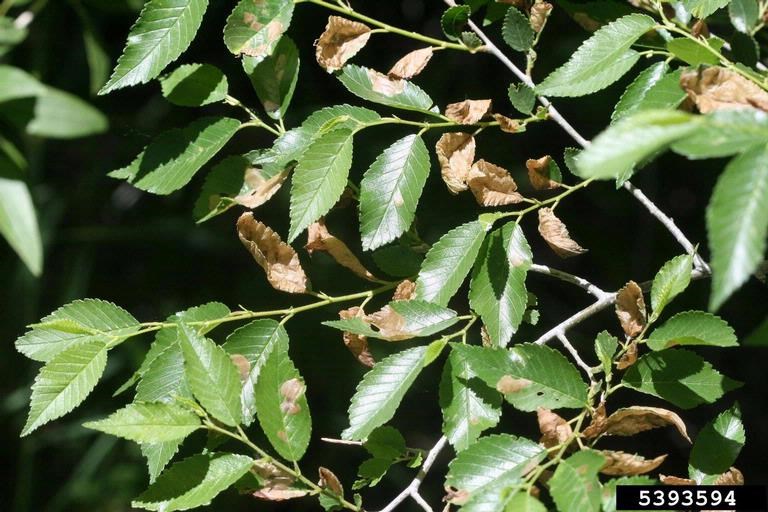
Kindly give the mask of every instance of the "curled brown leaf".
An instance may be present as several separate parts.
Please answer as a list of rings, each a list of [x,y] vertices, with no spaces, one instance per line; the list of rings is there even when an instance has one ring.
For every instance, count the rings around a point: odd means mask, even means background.
[[[459,124],[470,125],[477,123],[490,111],[492,102],[488,99],[484,100],[466,100],[461,102],[450,104],[446,107],[445,112],[446,117]]]
[[[320,219],[308,227],[308,241],[304,248],[311,254],[315,251],[327,252],[336,262],[343,266],[362,278],[372,281],[377,281],[377,279],[372,273],[367,270],[346,244],[330,233],[326,227],[324,219]]]
[[[581,247],[578,243],[571,239],[567,228],[563,222],[555,216],[554,212],[549,208],[540,208],[538,212],[539,220],[538,230],[543,238],[556,254],[562,258],[567,258],[579,255],[588,251]]]
[[[714,483],[714,485],[744,485],[744,477],[740,470],[732,466],[728,471],[718,476],[718,477]]]
[[[692,69],[681,74],[680,84],[702,114],[725,109],[738,109],[748,107],[753,107],[768,112],[768,93],[750,80],[730,70],[720,67],[715,66],[702,69]]]
[[[370,81],[371,85],[373,91],[388,97],[394,96],[403,92],[405,87],[406,82],[403,80],[391,78],[375,70],[369,69],[367,73]]]
[[[482,206],[499,206],[519,203],[523,201],[523,196],[517,192],[517,185],[507,170],[481,159],[472,166],[468,175],[467,183],[478,204]]]
[[[606,450],[599,451],[605,458],[605,463],[600,472],[604,474],[615,476],[627,476],[645,474],[657,468],[666,459],[667,454],[661,455],[653,459],[648,459],[636,454],[632,454],[620,451]]]
[[[337,16],[330,16],[325,30],[316,43],[316,60],[326,71],[331,72],[338,70],[367,44],[371,34],[371,29],[364,24]]]
[[[292,247],[282,241],[277,233],[261,222],[254,219],[252,212],[246,212],[240,216],[237,222],[237,229],[240,240],[256,261],[266,272],[268,281],[275,289],[291,293],[303,293],[307,291],[307,278],[299,260],[298,255]]]
[[[541,0],[536,0],[530,10],[530,23],[535,32],[541,32],[553,8],[551,3]]]
[[[261,459],[254,462],[253,470],[263,484],[261,488],[253,492],[252,495],[257,498],[272,501],[281,501],[301,497],[308,494],[310,490],[293,488],[295,481],[294,477],[266,460]]]
[[[407,279],[400,282],[395,290],[393,297],[393,300],[412,300],[415,296],[416,286],[414,282]]]
[[[685,478],[660,474],[659,479],[663,484],[668,485],[696,485],[696,482],[694,480]]]
[[[590,423],[582,432],[582,434],[585,438],[590,439],[597,437],[604,432],[606,425],[606,421],[607,415],[604,402],[601,402],[592,414]]]
[[[516,120],[505,116],[501,114],[492,114],[494,120],[499,123],[499,127],[503,132],[510,133],[516,133],[520,132],[522,127],[520,123]]]
[[[475,155],[475,139],[471,134],[455,132],[453,133],[446,133],[441,136],[436,145],[436,153],[441,166],[441,175],[451,193],[455,194],[468,189],[467,180]]]
[[[246,170],[244,181],[248,191],[234,197],[234,200],[241,205],[253,209],[267,202],[281,187],[290,173],[290,169],[286,169],[280,173],[269,178],[265,178],[261,169],[255,168],[250,168]]]
[[[561,184],[551,179],[551,172],[550,172],[552,161],[551,156],[546,155],[538,159],[528,159],[526,162],[529,180],[534,189],[539,190],[548,190],[560,187]]]
[[[639,335],[643,330],[647,321],[647,313],[642,290],[637,283],[633,281],[629,281],[625,286],[618,291],[615,306],[616,314],[626,335],[633,338]]]
[[[624,352],[616,363],[616,367],[620,370],[624,370],[630,367],[635,364],[638,358],[638,345],[636,340],[632,340],[626,348]]]
[[[689,442],[691,442],[684,422],[676,413],[662,408],[639,406],[633,406],[625,408],[619,409],[608,417],[603,432],[606,435],[629,436],[652,429],[669,426],[674,426],[681,435]]]
[[[388,77],[396,79],[409,79],[421,73],[425,68],[432,57],[434,51],[432,47],[428,47],[410,52],[395,63],[388,73]]]
[[[549,448],[560,445],[568,441],[573,433],[573,431],[567,421],[549,409],[543,408],[537,408],[537,417],[539,429],[542,435],[540,442],[544,447]]]
[[[337,476],[330,470],[324,467],[320,466],[318,470],[319,474],[319,479],[318,485],[323,488],[328,489],[335,494],[339,496],[343,496],[343,488]]]
[[[344,331],[343,334],[343,341],[345,345],[356,358],[359,362],[368,367],[374,367],[375,360],[370,352],[366,336],[352,333]],[[356,306],[338,312],[341,319],[345,319],[357,317],[364,317],[364,311],[360,308]]]

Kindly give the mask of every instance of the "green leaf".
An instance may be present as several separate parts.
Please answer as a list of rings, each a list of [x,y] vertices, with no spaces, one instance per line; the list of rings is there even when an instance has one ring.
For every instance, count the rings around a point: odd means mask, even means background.
[[[530,344],[519,344],[508,350],[456,344],[452,344],[452,349],[461,360],[465,361],[471,370],[489,386],[502,392],[507,400],[518,409],[525,411],[532,411],[540,407],[552,409],[584,407],[587,401],[587,386],[576,369],[560,352],[545,346]]]
[[[202,426],[200,419],[194,412],[177,405],[158,403],[133,403],[115,412],[106,419],[85,423],[84,427],[140,443],[160,443],[184,438]]]
[[[501,413],[500,407],[501,403],[498,393],[479,380],[472,371],[467,362],[451,352],[445,365],[440,385],[440,406],[442,410],[443,420],[442,430],[455,450],[459,452],[467,448],[474,443],[483,431],[496,425],[500,419]]]
[[[708,237],[711,252],[712,282],[712,292],[709,303],[710,310],[716,310],[749,278],[763,258],[766,250],[766,236],[768,232],[768,145],[762,144],[732,159],[719,178],[706,211]]]
[[[146,83],[160,74],[166,66],[178,58],[189,46],[201,24],[203,16],[208,5],[208,0],[150,0],[144,6],[136,22],[129,32],[126,46],[109,80],[98,93],[102,95],[127,86]]]
[[[492,489],[502,486],[514,485],[521,482],[523,475],[532,469],[545,457],[546,453],[542,446],[527,439],[506,434],[498,434],[481,438],[468,448],[460,452],[450,464],[445,484],[461,491],[465,491],[471,495],[482,495]]]
[[[446,9],[441,18],[441,26],[444,33],[449,39],[458,40],[462,31],[467,24],[471,13],[470,7],[465,5],[455,5]]]
[[[536,96],[534,90],[523,82],[519,84],[511,84],[508,89],[508,97],[512,106],[522,114],[532,115],[536,100]]]
[[[580,153],[577,160],[577,176],[584,178],[610,179],[618,177],[639,162],[665,148],[673,142],[688,135],[701,128],[702,122],[701,117],[674,110],[650,110],[637,112],[622,119],[598,135],[590,146]]]
[[[41,83],[35,78],[24,70],[12,66],[4,65],[0,65],[0,103],[18,99],[34,97],[43,92],[46,86]]]
[[[502,28],[502,36],[505,42],[513,49],[522,52],[526,52],[532,48],[535,35],[534,31],[527,16],[513,6],[507,10]]]
[[[329,132],[318,139],[306,150],[294,172],[291,193],[289,242],[291,242],[311,224],[329,211],[340,198],[346,186],[349,172],[352,163],[353,143],[353,132],[344,128]]]
[[[616,507],[616,485],[658,485],[658,481],[646,476],[630,476],[611,479],[604,483],[602,487],[602,507],[603,512],[617,512]]]
[[[364,67],[348,64],[341,71],[337,77],[348,90],[353,94],[364,100],[396,108],[434,114],[431,110],[433,102],[429,95],[416,85],[406,80],[399,80],[391,85],[385,75],[380,75],[375,71]]]
[[[613,359],[619,346],[619,342],[617,338],[611,335],[606,331],[601,331],[597,336],[595,340],[595,352],[600,362],[605,375],[610,375],[612,372],[612,367]]]
[[[166,195],[185,186],[204,165],[219,152],[238,130],[242,124],[238,120],[224,117],[205,117],[194,121],[182,129],[173,129],[162,134],[146,147],[129,166],[109,173],[112,178],[125,179],[139,189],[161,195]]]
[[[0,157],[0,232],[24,263],[33,275],[38,276],[42,273],[43,259],[42,246],[37,217],[31,195],[27,185],[23,181],[4,177],[6,171],[3,159]]]
[[[741,153],[759,144],[764,144],[768,137],[768,117],[761,111],[754,109],[742,109],[738,110],[722,110],[713,112],[700,118],[704,121],[700,129],[673,144],[672,149],[690,159],[713,158],[728,156]]]
[[[186,376],[191,390],[195,397],[208,413],[223,423],[230,426],[238,426],[242,420],[242,410],[240,400],[241,385],[237,369],[223,349],[188,326],[184,321],[179,321],[179,341],[184,357]]]
[[[473,270],[469,294],[470,305],[480,316],[491,340],[495,346],[506,346],[521,323],[527,307],[528,295],[525,284],[526,276],[531,264],[532,253],[521,227],[516,222],[509,222],[489,235],[484,241]],[[516,256],[509,259],[510,253]]]
[[[37,95],[32,117],[26,126],[27,134],[43,137],[61,139],[68,139],[84,137],[101,133],[107,130],[108,124],[107,118],[99,111],[79,98],[69,93],[50,87],[46,87]]]
[[[660,350],[678,345],[701,345],[725,347],[738,346],[738,341],[733,329],[722,319],[714,315],[700,311],[689,311],[675,315],[651,333],[647,341],[648,346],[653,350]]]
[[[241,0],[237,5],[228,18],[224,30],[224,41],[228,49],[235,55],[244,55],[256,58],[263,58],[272,54],[282,35],[288,28],[291,22],[294,6],[293,0],[269,0],[258,2],[251,0]]]
[[[656,24],[653,18],[640,14],[632,14],[620,18],[601,28],[579,47],[566,64],[553,72],[535,88],[538,94],[548,96],[583,96],[603,89],[622,77],[640,58],[639,53],[629,49],[639,38]]]
[[[130,313],[112,303],[97,299],[85,299],[74,301],[59,308],[45,317],[29,331],[16,341],[16,349],[27,357],[37,361],[47,362],[57,355],[70,347],[94,341],[114,345],[132,335],[138,329],[139,323]]]
[[[237,204],[233,197],[249,192],[250,188],[245,180],[246,173],[252,166],[250,160],[244,156],[236,155],[227,157],[215,165],[207,175],[200,194],[194,206],[193,213],[197,223],[201,223],[223,213]]]
[[[22,438],[41,426],[68,413],[85,400],[101,378],[107,362],[107,347],[103,342],[95,340],[73,346],[53,357],[39,372],[32,387],[29,416],[21,434]]]
[[[768,346],[768,316],[743,340],[743,345],[748,346]]]
[[[281,456],[292,461],[299,461],[307,449],[311,434],[311,417],[305,393],[306,387],[301,376],[288,355],[288,335],[283,331],[276,333],[279,338],[263,366],[255,386],[254,396],[258,420],[264,432],[272,445]]]
[[[252,322],[237,329],[227,337],[226,342],[221,346],[230,355],[238,354],[246,358],[250,366],[248,378],[243,384],[241,395],[244,423],[249,424],[256,411],[254,388],[262,368],[265,366],[269,357],[277,347],[288,346],[288,335],[284,328],[276,321],[269,319],[260,319]]]
[[[229,487],[249,471],[254,461],[248,456],[224,453],[208,453],[195,455],[175,464],[160,475],[152,485],[132,502],[132,507],[165,512],[189,509],[207,505],[221,492]]]
[[[549,489],[557,508],[561,512],[568,512],[576,510],[587,512],[599,512],[601,508],[601,486],[597,476],[599,471],[603,467],[605,460],[603,456],[593,450],[582,450],[561,461],[549,482]]]
[[[679,85],[681,70],[668,72],[668,66],[664,61],[652,65],[639,74],[636,78],[627,88],[616,106],[612,115],[612,121],[615,122],[635,112],[654,109],[674,109],[681,103],[686,96],[685,91]]]
[[[189,385],[184,366],[184,355],[181,347],[174,336],[173,343],[153,359],[142,375],[136,390],[135,400],[144,402],[167,401],[173,401],[176,397],[191,398],[193,395]]]
[[[228,93],[228,82],[226,77],[217,67],[207,64],[187,64],[179,67],[168,75],[160,79],[163,96],[174,105],[194,107],[206,105],[224,100]]]
[[[280,40],[271,55],[261,60],[255,57],[245,56],[242,61],[243,69],[248,76],[261,103],[268,115],[274,119],[283,119],[293,96],[299,74],[300,63],[298,50],[294,42],[288,37],[284,35]]]
[[[9,17],[0,17],[0,56],[4,55],[14,47],[25,40],[28,34],[28,30],[24,27],[16,26],[15,20]]]
[[[424,259],[424,255],[416,251],[404,244],[397,243],[376,250],[372,253],[372,257],[375,263],[381,270],[390,275],[402,278],[410,277],[418,273]]]
[[[342,438],[348,440],[364,440],[378,427],[384,424],[392,418],[403,397],[423,368],[424,359],[427,347],[420,346],[391,355],[380,361],[366,374],[358,385],[349,408],[350,426],[342,432]]]
[[[704,403],[712,403],[728,391],[735,389],[741,384],[719,373],[707,362],[695,353],[681,349],[668,349],[644,355],[625,373],[623,383],[629,388],[664,399],[681,408],[688,409]]]
[[[719,64],[719,58],[695,41],[685,38],[680,38],[667,41],[667,48],[674,56],[692,66],[707,65],[715,65]]]
[[[177,452],[180,446],[183,442],[183,439],[176,440],[153,444],[149,443],[141,444],[140,447],[142,454],[147,460],[149,475],[149,482],[153,483]]]
[[[360,225],[363,250],[373,250],[396,239],[409,229],[415,217],[417,206],[429,172],[430,164],[429,153],[421,137],[417,135],[409,135],[397,141],[380,154],[366,172],[360,184]]]
[[[691,450],[689,465],[689,476],[699,484],[712,484],[719,475],[725,472],[733,465],[745,443],[746,438],[744,426],[742,422],[740,408],[737,402],[729,409],[720,414],[700,431]]]
[[[760,9],[757,0],[731,0],[728,6],[729,17],[734,28],[742,33],[749,34],[758,22],[760,14]]]
[[[661,312],[673,299],[687,288],[690,282],[693,263],[693,256],[689,254],[674,257],[664,264],[654,278],[651,290],[651,301],[653,312],[651,317],[651,321],[657,320]]]
[[[696,18],[703,19],[708,17],[719,9],[724,7],[729,4],[731,0],[681,0],[682,5]]]
[[[739,32],[735,32],[731,37],[730,43],[732,56],[732,60],[739,64],[742,64],[751,68],[756,67],[759,59],[760,47],[755,38],[751,35]]]
[[[416,284],[416,298],[445,306],[458,290],[472,267],[476,259],[485,236],[485,229],[479,221],[471,221],[449,231],[438,240],[429,250],[421,267]]]
[[[374,430],[365,441],[363,446],[373,457],[392,460],[396,459],[404,455],[407,450],[405,440],[400,432],[393,427],[387,426],[383,426]]]

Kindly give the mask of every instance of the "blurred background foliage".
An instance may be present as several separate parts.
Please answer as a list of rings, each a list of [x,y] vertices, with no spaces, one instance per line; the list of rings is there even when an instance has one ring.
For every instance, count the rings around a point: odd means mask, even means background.
[[[22,134],[12,110],[0,107],[0,134],[19,148],[29,161],[27,178],[40,221],[45,260],[42,276],[34,277],[5,242],[0,243],[0,368],[1,460],[5,461],[0,500],[2,511],[128,511],[130,500],[148,484],[144,463],[136,445],[80,427],[82,422],[108,414],[131,399],[126,394],[112,400],[111,394],[139,365],[151,339],[134,339],[114,352],[103,382],[76,413],[54,422],[27,438],[19,439],[36,364],[17,354],[12,344],[28,325],[67,301],[93,296],[118,303],[143,321],[159,320],[178,310],[214,300],[255,309],[297,304],[302,300],[273,291],[238,240],[234,228],[236,209],[197,227],[191,213],[204,173],[182,191],[163,197],[146,194],[105,176],[107,172],[127,164],[155,134],[191,121],[201,113],[169,105],[162,97],[157,82],[97,98],[94,93],[105,81],[142,4],[141,0],[66,0],[25,2],[11,14],[30,8],[36,12],[25,40],[0,58],[1,62],[23,68],[45,83],[85,99],[106,115],[111,126],[106,133],[78,140],[50,140]],[[591,252],[574,260],[560,261],[537,236],[534,219],[526,219],[523,227],[534,248],[534,261],[584,276],[605,289],[616,289],[630,279],[649,280],[664,261],[682,251],[665,230],[626,194],[602,181],[567,199],[558,210],[576,240]],[[365,369],[344,349],[339,333],[318,323],[337,316],[331,308],[302,314],[288,325],[292,354],[306,381],[314,425],[313,441],[304,464],[307,474],[322,463],[350,485],[365,454],[360,449],[322,443],[319,436],[337,437],[346,424],[346,405]],[[768,483],[764,454],[768,449],[768,380],[765,366],[768,295],[766,287],[753,279],[720,312],[751,345],[732,351],[700,350],[722,372],[747,384],[713,405],[682,413],[693,436],[706,422],[738,399],[741,403],[749,444],[737,463],[749,483]],[[665,155],[633,180],[695,241],[705,244],[703,211],[723,161],[688,162],[674,155]],[[512,77],[491,56],[439,52],[417,82],[441,105],[469,98],[492,98],[498,112],[512,114],[504,95]],[[313,42],[322,31],[328,14],[316,6],[300,5],[289,33],[299,45],[302,61],[299,84],[286,125],[295,126],[312,111],[327,105],[359,102],[315,63]],[[509,168],[518,183],[526,183],[524,160],[550,154],[562,163],[562,150],[574,144],[554,123],[538,123],[522,134],[484,133],[478,143],[478,156]],[[239,63],[225,49],[220,33],[232,2],[212,2],[199,35],[178,63],[209,62],[226,71],[232,95],[255,108],[259,104]],[[428,447],[439,435],[441,419],[436,396],[440,365],[431,365],[408,394],[394,422],[412,447]],[[445,230],[478,215],[472,195],[451,196],[434,171],[421,201],[417,226],[423,238],[432,244]],[[524,326],[513,340],[528,340],[587,304],[590,298],[576,288],[531,273],[528,288],[538,295],[541,317],[538,326]],[[438,38],[443,3],[437,0],[356,1],[367,15]],[[588,34],[556,6],[540,48],[535,80],[564,61]],[[587,136],[595,136],[606,124],[628,78],[596,95],[557,102],[563,114]],[[617,447],[648,455],[671,454],[661,469],[664,474],[684,474],[689,447],[669,428],[614,442]],[[331,294],[361,290],[368,285],[318,254],[308,267],[315,288]],[[374,37],[355,62],[384,71],[418,43],[386,35]],[[357,179],[383,148],[405,133],[401,126],[366,131],[357,142],[352,176]],[[286,505],[259,503],[230,491],[218,499],[213,508],[233,510],[291,510],[316,508],[312,500]],[[621,331],[609,310],[583,324],[570,334],[582,353],[591,354],[592,341],[599,330]],[[398,467],[365,497],[371,510],[388,502],[411,477],[413,470]],[[350,207],[334,211],[327,220],[332,230],[359,252],[356,211]],[[287,187],[255,215],[283,234],[287,233]],[[508,406],[497,430],[538,438],[535,416],[520,414]],[[270,146],[271,140],[258,130],[242,131],[218,158]],[[677,302],[679,309],[706,308],[709,284],[697,281]],[[442,477],[435,471],[425,483],[425,496],[435,503],[442,494]],[[620,392],[614,405],[657,404],[654,398]],[[226,106],[210,106],[207,111],[240,115]],[[373,349],[378,357],[394,348],[379,342]],[[226,327],[212,333],[221,341]],[[466,312],[467,304],[455,303],[455,308]],[[367,254],[363,261],[375,268]]]

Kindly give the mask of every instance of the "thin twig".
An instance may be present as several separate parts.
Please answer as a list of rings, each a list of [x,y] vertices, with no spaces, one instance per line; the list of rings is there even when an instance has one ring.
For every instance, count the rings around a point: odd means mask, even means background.
[[[584,370],[589,378],[590,382],[593,382],[593,374],[592,370],[582,359],[576,350],[570,342],[566,336],[564,332],[560,332],[556,335],[566,349],[571,355],[574,359],[578,366]]]
[[[347,445],[356,446],[361,446],[364,444],[360,441],[354,441],[338,439],[335,438],[321,437],[321,441],[333,444]]]
[[[578,286],[597,298],[601,299],[610,294],[583,278],[572,274],[543,265],[537,264],[532,264],[530,270],[534,272],[551,276],[568,283]]]
[[[427,455],[421,468],[416,476],[407,487],[384,508],[379,512],[392,512],[399,505],[409,497],[413,499],[425,510],[432,512],[431,508],[418,493],[419,487],[430,470],[437,457],[447,443],[447,438],[443,435],[430,450]]]

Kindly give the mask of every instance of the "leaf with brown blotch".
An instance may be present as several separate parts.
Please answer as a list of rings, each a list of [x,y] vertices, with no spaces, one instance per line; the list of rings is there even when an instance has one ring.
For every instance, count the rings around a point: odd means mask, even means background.
[[[730,70],[720,67],[715,66],[700,70],[695,69],[682,73],[679,84],[686,92],[689,98],[694,101],[699,111],[703,114],[718,110],[752,107],[768,112],[768,93],[751,81]]]
[[[371,87],[373,91],[388,97],[394,96],[403,92],[404,91],[406,82],[403,80],[391,78],[390,77],[372,69],[369,69],[367,73],[371,83]]]
[[[523,196],[517,192],[517,185],[507,170],[481,159],[472,166],[468,175],[467,183],[478,204],[482,206],[499,206],[519,203],[523,201]]]
[[[255,168],[250,168],[246,171],[244,181],[249,190],[248,192],[234,197],[234,201],[243,206],[253,209],[267,202],[281,187],[290,173],[290,169],[286,169],[280,173],[267,179],[262,176],[261,169]]]
[[[387,304],[380,310],[372,314],[365,317],[366,322],[377,328],[381,337],[389,341],[398,341],[413,338],[414,334],[406,331],[405,326],[405,319]]]
[[[620,358],[616,363],[616,367],[620,370],[624,370],[630,367],[635,364],[638,358],[638,346],[636,340],[632,340],[627,347],[625,351]]]
[[[521,131],[521,126],[520,122],[514,119],[505,116],[501,114],[492,114],[492,117],[499,123],[499,127],[503,132],[510,133],[517,133]]]
[[[696,482],[694,480],[680,477],[664,475],[659,473],[659,479],[663,484],[668,485],[696,485]]]
[[[371,35],[371,29],[364,24],[337,16],[330,16],[325,30],[316,42],[316,60],[326,71],[331,72],[341,69],[347,61],[362,49],[367,43]]]
[[[714,483],[714,485],[744,485],[744,479],[743,475],[740,470],[732,466],[728,471],[722,474],[718,477]]]
[[[537,408],[537,417],[539,429],[542,435],[540,442],[544,447],[549,448],[563,444],[569,440],[573,432],[568,422],[557,414],[546,408]]]
[[[477,124],[491,109],[492,101],[488,100],[466,100],[461,102],[450,104],[445,108],[445,116],[457,123],[467,125]]]
[[[604,456],[606,461],[600,472],[612,476],[627,476],[644,474],[654,470],[663,463],[668,454],[661,455],[653,459],[648,459],[636,454],[632,454],[620,451],[606,450],[601,450],[600,453]]]
[[[240,216],[237,222],[237,229],[240,240],[256,261],[266,272],[268,281],[275,289],[291,293],[303,293],[307,291],[307,278],[301,266],[298,255],[292,247],[282,241],[277,233],[261,222],[254,219],[252,212],[246,212]]]
[[[442,134],[436,145],[436,153],[441,166],[441,175],[451,193],[456,194],[467,189],[467,180],[475,155],[475,138],[470,134],[455,132]]]
[[[624,287],[619,290],[616,296],[616,302],[615,306],[616,314],[626,335],[633,338],[639,335],[643,330],[647,321],[647,313],[642,290],[637,283],[633,281],[629,281]]]
[[[553,8],[551,3],[541,0],[536,0],[534,4],[531,6],[530,13],[530,22],[531,26],[536,33],[541,32]]]
[[[517,392],[531,385],[533,381],[523,378],[514,378],[510,375],[503,375],[496,384],[496,389],[503,394],[509,394]]]
[[[481,327],[481,343],[483,347],[489,347],[493,346],[493,342],[488,332],[487,327],[483,324]]]
[[[414,298],[415,294],[416,286],[414,282],[407,279],[400,282],[395,290],[393,297],[393,300],[410,300]]]
[[[379,281],[376,277],[367,270],[346,244],[333,235],[329,233],[323,217],[308,227],[308,241],[304,248],[311,254],[315,251],[327,252],[335,261],[359,276],[370,281]]]
[[[538,210],[539,221],[538,230],[543,238],[556,254],[562,258],[567,258],[576,256],[587,252],[587,249],[582,248],[578,243],[571,239],[567,228],[563,222],[555,216],[554,212],[549,208],[542,208]]]
[[[605,428],[601,431],[606,435],[627,436],[631,436],[641,432],[657,428],[669,426],[674,426],[683,437],[690,443],[691,441],[688,435],[685,424],[681,418],[674,412],[661,408],[641,406],[633,406],[624,408],[618,410],[609,416],[605,423]]]
[[[546,155],[538,159],[528,159],[526,162],[526,166],[528,170],[528,175],[531,185],[537,190],[549,190],[559,188],[561,183],[551,180],[550,167],[552,160],[551,156]]]
[[[338,496],[343,496],[343,488],[337,476],[330,470],[324,467],[320,466],[318,470],[319,476],[319,480],[318,485],[321,487],[329,490]]]
[[[281,501],[305,496],[309,493],[309,489],[298,489],[292,487],[295,482],[295,478],[291,475],[285,472],[270,462],[262,459],[254,462],[253,470],[259,479],[263,484],[262,488],[251,493],[254,497],[271,501]]]
[[[359,362],[368,367],[374,367],[375,360],[370,352],[366,336],[343,331],[343,341],[345,345],[356,358]],[[347,319],[355,317],[364,317],[364,311],[359,307],[355,306],[338,312],[341,319]]]
[[[587,439],[592,439],[603,433],[605,429],[607,421],[607,415],[604,402],[601,402],[592,414],[590,424],[582,431],[582,435]]]
[[[301,411],[301,407],[297,402],[300,397],[304,394],[306,388],[302,381],[296,378],[292,378],[282,383],[280,389],[280,394],[283,400],[280,405],[281,411],[290,415],[296,415]]]
[[[230,359],[237,369],[240,377],[241,383],[245,383],[248,379],[250,375],[251,369],[251,365],[249,361],[246,357],[241,354],[231,354]]]
[[[388,73],[388,77],[396,79],[409,79],[421,73],[425,68],[432,57],[434,51],[432,47],[428,47],[419,50],[415,50],[407,54],[395,63]]]

